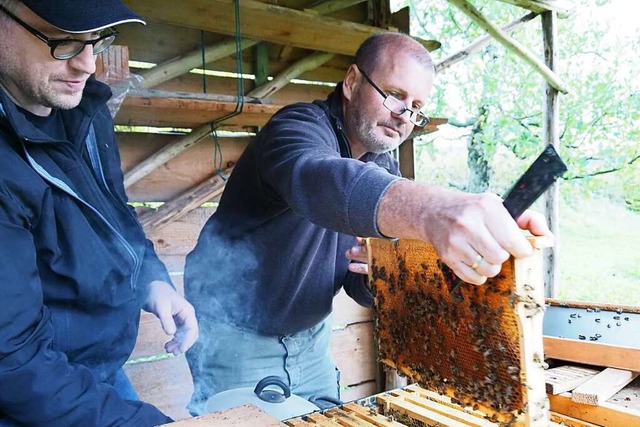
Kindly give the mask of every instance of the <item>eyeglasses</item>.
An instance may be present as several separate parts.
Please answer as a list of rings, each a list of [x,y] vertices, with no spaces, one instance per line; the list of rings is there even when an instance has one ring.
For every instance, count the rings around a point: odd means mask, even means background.
[[[69,39],[58,39],[50,38],[40,32],[26,23],[9,11],[4,7],[0,5],[0,10],[10,17],[25,29],[50,47],[52,57],[58,60],[68,60],[80,54],[88,44],[92,46],[94,55],[98,55],[107,49],[113,42],[119,33],[111,29],[109,33],[101,36],[96,39],[89,40]]]
[[[430,119],[424,114],[422,112],[407,108],[405,103],[392,95],[386,93],[380,89],[360,67],[356,63],[356,66],[360,72],[371,86],[384,98],[383,105],[390,111],[396,114],[401,115],[408,111],[409,113],[409,119],[415,126],[422,127],[429,123]]]

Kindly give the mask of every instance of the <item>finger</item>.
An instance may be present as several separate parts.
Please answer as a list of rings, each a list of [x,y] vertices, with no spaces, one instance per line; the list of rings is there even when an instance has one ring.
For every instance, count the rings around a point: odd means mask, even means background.
[[[368,265],[364,263],[360,263],[354,262],[356,263],[350,263],[348,266],[348,270],[354,273],[368,275]]]
[[[366,246],[355,246],[347,250],[346,255],[347,259],[358,262],[365,263],[368,261],[368,255],[367,251]]]
[[[541,214],[537,212],[529,210],[526,210],[517,220],[518,226],[522,229],[530,231],[533,235],[540,236],[553,236],[553,234],[549,228],[547,224],[546,218]]]
[[[164,332],[168,335],[174,335],[176,332],[176,325],[172,315],[168,306],[158,307],[158,311],[156,314],[160,321]]]

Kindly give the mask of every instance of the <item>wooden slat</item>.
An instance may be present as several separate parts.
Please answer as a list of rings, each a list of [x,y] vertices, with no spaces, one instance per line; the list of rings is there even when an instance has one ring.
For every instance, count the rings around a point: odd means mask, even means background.
[[[390,394],[401,397],[404,400],[433,412],[438,413],[446,417],[460,422],[465,425],[483,427],[495,427],[495,424],[485,419],[486,414],[468,413],[461,406],[453,407],[449,405],[442,404],[432,400],[422,398],[419,394],[400,390],[396,391],[391,391]]]
[[[599,372],[598,370],[581,367],[567,365],[546,370],[545,373],[546,392],[549,394],[558,394],[572,390],[587,381]]]
[[[602,403],[598,406],[587,405],[578,403],[572,401],[570,393],[563,393],[558,395],[549,395],[550,406],[552,411],[596,424],[601,426],[608,427],[635,426],[640,424],[640,411],[626,408],[606,402]]]
[[[556,337],[544,336],[544,347],[546,356],[550,358],[599,366],[604,366],[630,370],[635,371],[640,371],[640,349],[603,344],[592,342],[580,341]]]
[[[253,0],[243,0],[240,4],[241,34],[247,38],[319,51],[353,55],[363,40],[381,30],[378,28],[334,19],[310,12],[304,12],[268,4]],[[234,0],[194,0],[182,4],[180,8],[176,8],[171,0],[157,0],[152,3],[141,0],[125,0],[127,4],[140,14],[153,21],[199,29],[232,36],[236,34]],[[439,47],[439,43],[432,41],[424,41],[430,50]]]
[[[351,412],[345,411],[339,408],[331,408],[331,409],[322,412],[325,417],[333,419],[339,424],[346,427],[371,427],[371,424],[357,417],[357,415]]]
[[[344,406],[345,410],[351,411],[358,415],[359,417],[377,427],[401,427],[405,425],[400,423],[395,421],[390,417],[384,416],[376,412],[375,410],[367,408],[358,404],[353,403],[349,403]]]
[[[205,123],[212,122],[236,111],[237,106],[235,102],[215,102],[207,100],[185,99],[174,97],[154,97],[140,95],[136,96],[129,96],[125,99],[121,108],[115,118],[115,123],[122,125],[133,125],[167,127],[193,128]],[[243,128],[259,126],[263,126],[271,116],[283,106],[245,103],[241,114],[226,120],[224,124]]]
[[[380,404],[384,405],[386,414],[392,414],[396,411],[414,420],[432,425],[434,424],[445,427],[468,427],[468,425],[448,418],[440,414],[432,412],[412,403],[399,399],[384,395],[377,396],[377,400]]]
[[[245,405],[218,412],[197,417],[173,423],[165,424],[166,426],[175,427],[207,427],[211,426],[230,427],[250,427],[254,426],[267,427],[277,427],[286,425],[255,406],[251,405]]]
[[[592,405],[598,405],[607,400],[623,388],[637,377],[639,373],[612,368],[607,368],[573,390],[572,395],[572,401]]]

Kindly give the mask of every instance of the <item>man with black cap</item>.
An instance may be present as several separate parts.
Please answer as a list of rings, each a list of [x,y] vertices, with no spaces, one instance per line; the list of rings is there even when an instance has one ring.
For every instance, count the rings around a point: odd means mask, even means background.
[[[199,335],[193,307],[176,292],[162,263],[158,259],[126,199],[113,125],[105,102],[112,96],[108,87],[92,78],[96,55],[108,48],[117,35],[113,25],[131,22],[145,23],[118,0],[0,0],[0,426],[28,425],[51,426],[151,426],[171,421],[154,406],[139,402],[122,369],[135,344],[141,307],[155,314],[171,339],[164,348],[174,355],[187,350]]]

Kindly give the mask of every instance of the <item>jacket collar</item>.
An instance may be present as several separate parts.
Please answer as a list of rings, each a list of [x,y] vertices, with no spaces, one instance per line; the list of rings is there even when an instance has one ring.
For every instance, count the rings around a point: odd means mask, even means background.
[[[87,81],[80,104],[73,109],[61,111],[63,119],[67,124],[67,128],[76,135],[80,133],[84,133],[91,118],[95,115],[98,110],[111,96],[111,91],[107,85],[92,78]],[[16,105],[2,88],[0,88],[0,103],[5,117],[13,131],[20,139],[36,143],[41,143],[52,142],[51,138],[30,122],[25,115]]]
[[[346,134],[344,126],[343,106],[342,87],[343,83],[341,81],[335,88],[325,101],[328,107],[332,125],[336,133],[339,142],[341,154],[342,157],[352,157],[351,149]]]

